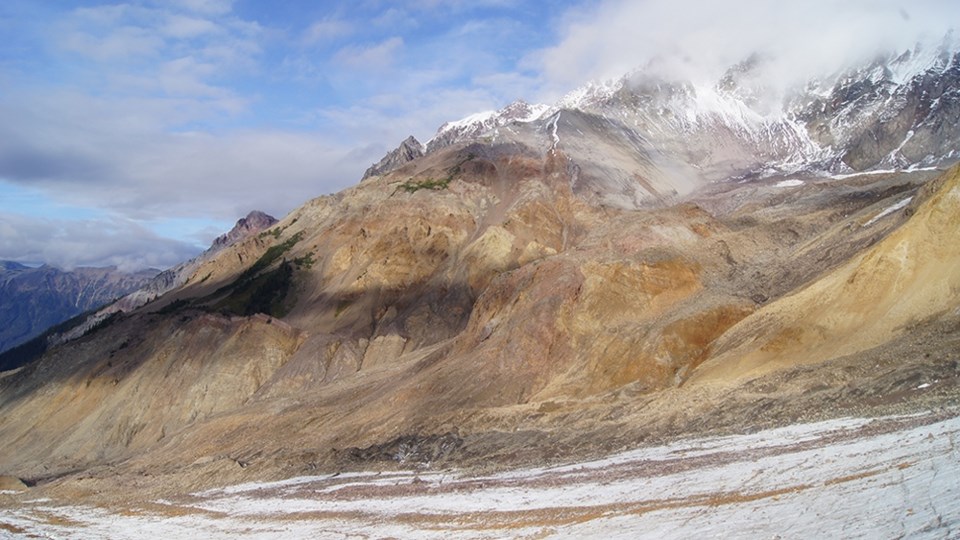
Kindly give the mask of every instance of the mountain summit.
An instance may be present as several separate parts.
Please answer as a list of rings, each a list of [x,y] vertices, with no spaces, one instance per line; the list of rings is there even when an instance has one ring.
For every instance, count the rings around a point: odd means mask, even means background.
[[[231,230],[216,238],[209,249],[209,251],[214,252],[218,251],[252,234],[268,228],[278,221],[273,217],[260,211],[254,210],[249,213],[246,217],[239,219],[235,225]]]
[[[400,146],[386,155],[377,163],[368,168],[364,174],[363,179],[366,179],[372,176],[384,174],[393,170],[413,160],[423,156],[425,148],[415,137],[410,136],[402,142]]]

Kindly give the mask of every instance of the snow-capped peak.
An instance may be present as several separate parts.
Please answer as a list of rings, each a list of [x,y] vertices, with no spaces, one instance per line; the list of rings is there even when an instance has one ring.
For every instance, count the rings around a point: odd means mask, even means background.
[[[448,122],[442,125],[434,136],[426,144],[428,152],[438,148],[450,145],[460,140],[481,135],[486,132],[514,122],[523,123],[532,122],[542,117],[551,107],[541,104],[530,104],[522,100],[518,100],[499,110],[475,113],[456,121]]]
[[[436,135],[440,135],[448,131],[456,130],[472,126],[476,124],[484,124],[488,122],[496,116],[499,111],[493,110],[492,110],[475,113],[467,116],[459,120],[444,123],[438,130]]]
[[[570,92],[557,101],[556,105],[550,109],[556,110],[561,109],[581,109],[585,107],[608,99],[623,87],[625,83],[626,77],[616,80],[611,80],[596,82],[592,81]]]

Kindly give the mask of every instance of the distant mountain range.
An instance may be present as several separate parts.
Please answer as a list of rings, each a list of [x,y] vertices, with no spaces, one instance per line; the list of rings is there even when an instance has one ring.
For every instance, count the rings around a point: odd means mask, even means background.
[[[8,261],[0,261],[0,352],[4,351],[36,337],[48,328],[89,310],[101,307],[145,285],[160,272],[154,268],[132,273],[120,272],[115,267],[99,268],[78,268],[67,271],[48,266],[34,268]]]

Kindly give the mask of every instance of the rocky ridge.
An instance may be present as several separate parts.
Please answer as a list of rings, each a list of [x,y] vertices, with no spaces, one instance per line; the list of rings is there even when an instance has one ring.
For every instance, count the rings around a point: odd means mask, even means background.
[[[574,173],[575,190],[593,194],[602,204],[633,209],[689,193],[697,186],[734,177],[745,178],[795,173],[844,174],[864,171],[932,167],[957,160],[960,129],[953,120],[960,111],[960,54],[951,35],[938,47],[918,45],[915,49],[881,56],[869,63],[780,90],[770,87],[768,69],[775,60],[754,56],[734,66],[712,84],[698,84],[664,75],[653,65],[633,72],[618,80],[584,85],[550,106],[516,102],[499,111],[482,112],[442,126],[425,148],[428,153],[453,144],[474,141],[517,142],[547,150],[562,147]],[[392,170],[390,166],[376,169],[382,174]]]
[[[372,176],[384,174],[398,168],[411,161],[423,156],[425,148],[415,137],[410,136],[401,143],[399,147],[390,152],[386,155],[377,163],[368,168],[365,172],[362,178],[364,180]]]
[[[254,210],[249,213],[243,218],[239,219],[235,225],[231,230],[216,238],[208,249],[207,252],[212,254],[241,240],[246,237],[268,228],[276,223],[277,219],[263,212]]]
[[[53,334],[49,339],[51,344],[60,345],[82,337],[117,314],[135,310],[151,302],[166,293],[184,285],[195,273],[197,268],[224,249],[271,226],[278,221],[271,216],[257,210],[249,212],[246,217],[239,219],[231,230],[216,238],[208,249],[196,257],[160,272],[141,286],[92,314],[79,323],[64,331]]]

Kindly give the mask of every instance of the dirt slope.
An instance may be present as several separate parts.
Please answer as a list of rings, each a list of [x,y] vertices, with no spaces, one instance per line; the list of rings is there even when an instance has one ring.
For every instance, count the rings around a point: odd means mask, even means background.
[[[928,189],[929,197],[911,209],[913,214],[906,223],[874,246],[822,278],[799,291],[766,306],[737,324],[716,343],[718,354],[696,372],[690,383],[755,375],[790,366],[815,363],[859,352],[888,342],[922,322],[939,316],[960,306],[960,245],[955,240],[960,237],[960,168],[954,167]]]

